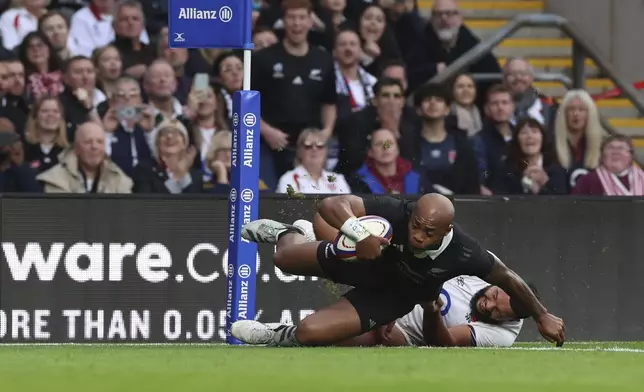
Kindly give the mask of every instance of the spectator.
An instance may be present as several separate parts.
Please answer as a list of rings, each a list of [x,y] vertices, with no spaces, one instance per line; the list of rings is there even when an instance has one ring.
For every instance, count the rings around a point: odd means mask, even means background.
[[[169,4],[168,0],[147,0],[141,2],[143,6],[147,30],[151,36],[157,36],[163,27],[167,25],[169,19],[168,18]]]
[[[139,83],[131,77],[123,76],[116,81],[116,91],[110,99],[108,109],[103,118],[104,127],[107,133],[107,146],[106,151],[113,161],[129,176],[133,177],[135,167],[142,163],[152,163],[152,156],[151,149],[153,145],[148,140],[154,128],[154,118],[152,108],[143,105]]]
[[[349,182],[352,192],[357,193],[386,194],[399,194],[412,195],[421,193],[420,188],[420,175],[413,170],[410,162],[399,155],[398,143],[394,133],[386,129],[381,129],[373,132],[367,159],[361,168],[357,171],[356,175],[349,178]]]
[[[185,69],[189,56],[187,48],[169,48],[168,43],[168,37],[169,31],[168,27],[163,27],[159,36],[158,51],[160,57],[168,61],[168,62],[173,68],[176,80],[176,90],[174,96],[178,99],[181,104],[185,104],[186,102],[192,86],[192,78],[185,74]]]
[[[416,139],[418,125],[416,114],[403,110],[405,106],[402,83],[394,79],[382,78],[374,88],[375,97],[373,106],[368,106],[362,110],[352,114],[338,123],[336,133],[339,144],[339,152],[338,163],[335,170],[348,177],[352,176],[362,165],[366,159],[372,131],[383,128],[388,129],[395,134],[403,157],[408,158],[408,150],[412,149]]]
[[[20,60],[25,67],[26,75],[28,81],[27,86],[29,98],[36,100],[45,95],[58,95],[63,91],[64,87],[62,83],[61,62],[47,38],[42,32],[35,31],[28,34],[20,44],[18,48],[18,55]]]
[[[10,139],[14,139],[14,142],[9,145],[9,149],[11,153],[11,160],[14,166],[20,166],[24,164],[24,146],[21,139],[19,138],[10,137]],[[11,134],[15,134],[15,128],[11,122],[11,121],[6,118],[0,118],[0,132],[3,132]]]
[[[504,85],[495,85],[488,90],[485,107],[485,118],[482,129],[474,138],[474,144],[479,164],[481,191],[482,195],[490,195],[494,192],[504,190],[503,162],[505,159],[507,146],[512,138],[512,127],[510,122],[514,111],[514,104],[509,90]]]
[[[262,119],[261,128],[262,140],[261,161],[267,165],[274,164],[275,176],[279,176],[291,169],[295,153],[294,144],[301,130],[312,126],[322,128],[325,140],[331,136],[337,114],[334,69],[332,55],[320,48],[309,44],[307,40],[308,32],[312,26],[312,7],[309,0],[282,0],[282,6],[284,13],[284,38],[281,45],[276,45],[254,53],[252,64],[252,87],[262,94]],[[261,177],[268,180],[267,175]]]
[[[0,18],[0,33],[4,48],[10,51],[17,47],[20,43],[24,41],[28,34],[37,31],[39,18],[46,13],[47,0],[22,0],[22,7],[14,8],[5,11]]]
[[[25,73],[23,64],[17,59],[11,59],[4,61],[0,61],[0,71],[6,71],[6,78],[2,84],[2,89],[0,92],[2,99],[0,99],[0,116],[7,118],[11,121],[20,136],[24,138],[24,131],[29,111],[29,107],[25,99]]]
[[[177,120],[184,122],[184,127],[188,128],[190,123],[185,115],[183,107],[179,101],[174,96],[177,84],[174,71],[168,61],[164,59],[156,59],[148,67],[144,77],[143,84],[144,90],[149,102],[153,109],[155,122],[155,126],[164,121]],[[148,134],[148,142],[153,150],[155,149],[153,140],[156,140],[155,130]]]
[[[58,158],[59,154],[68,147],[68,143],[66,127],[66,121],[64,115],[64,109],[59,99],[55,97],[44,97],[37,101],[33,106],[28,119],[25,131],[25,139],[27,143],[25,150],[25,157],[30,167],[40,173],[44,172],[59,163]]]
[[[241,90],[243,86],[243,65],[242,58],[235,52],[229,51],[222,54],[215,62],[213,68],[213,73],[217,79],[217,83],[221,85],[218,89],[223,99],[222,105],[222,109],[229,121],[232,119],[232,113],[233,107],[232,97],[235,92]],[[256,85],[251,87],[257,89]]]
[[[557,109],[552,98],[540,94],[533,86],[534,78],[534,70],[527,60],[520,58],[512,58],[506,63],[503,70],[504,83],[511,93],[513,97],[515,108],[513,123],[519,119],[526,116],[534,118],[544,125],[549,132],[553,131]]]
[[[399,0],[393,2],[387,9],[387,13],[390,25],[397,39],[397,43],[404,58],[406,58],[408,54],[414,47],[414,45],[424,34],[425,23],[423,19],[415,9],[415,0]],[[386,2],[380,1],[381,6]]]
[[[153,156],[155,158],[151,164],[141,163],[135,168],[134,181],[134,193],[164,193],[168,194],[199,193],[203,191],[203,185],[201,174],[198,170],[192,168],[198,152],[193,146],[189,146],[189,136],[186,128],[179,120],[165,120],[158,127],[158,131],[155,135]]]
[[[422,168],[421,175],[425,181],[431,182],[439,192],[449,195],[479,195],[480,191],[476,156],[465,131],[451,127],[445,122],[450,110],[450,103],[449,92],[441,86],[431,84],[427,84],[414,95],[415,106],[422,118],[422,127],[416,142],[412,163]]]
[[[223,49],[213,48],[205,49],[193,49],[189,50],[189,57],[185,69],[185,74],[190,77],[194,77],[195,74],[200,73],[206,73],[210,74],[212,72],[215,61],[221,54],[227,50]]]
[[[359,24],[359,32],[363,42],[361,62],[366,71],[372,74],[378,75],[382,72],[383,66],[388,60],[400,58],[401,56],[396,40],[391,30],[388,29],[386,17],[384,10],[379,6],[374,4],[366,7],[360,17]]]
[[[374,96],[373,89],[377,79],[360,66],[360,57],[362,53],[360,45],[360,38],[358,34],[351,30],[342,30],[337,35],[334,49],[336,90],[338,99],[337,104],[338,118],[343,118],[354,112],[361,110],[365,107],[370,104]]]
[[[99,118],[95,109],[98,105],[106,100],[105,94],[96,88],[96,74],[94,66],[92,62],[89,58],[82,56],[76,56],[66,61],[64,68],[63,80],[65,86],[64,90],[60,95],[60,99],[65,109],[65,115],[67,123],[68,140],[73,141],[77,126],[88,121],[93,120],[100,122]]]
[[[310,5],[310,11],[309,26],[304,37],[312,46],[324,48],[331,52],[334,40],[334,31],[330,12],[325,8],[321,6],[317,0],[312,2],[307,0]],[[264,26],[269,27],[275,32],[280,40],[287,36],[286,27],[286,8],[290,8],[289,3],[290,0],[279,0],[277,1],[270,1],[268,7],[261,7],[260,14],[255,23],[256,27]]]
[[[218,100],[213,89],[209,87],[205,90],[197,90],[193,88],[188,98],[188,103],[186,111],[192,123],[192,139],[199,153],[195,162],[195,164],[201,171],[204,176],[204,182],[208,182],[212,177],[212,173],[207,163],[207,155],[210,150],[210,144],[216,132],[222,130],[227,129],[227,123],[224,112],[220,108]]]
[[[351,189],[343,175],[325,170],[327,154],[326,137],[324,133],[316,129],[309,128],[302,131],[298,137],[295,164],[295,168],[286,172],[279,180],[276,193],[287,193],[292,196],[294,193],[305,194],[344,194],[351,193]]]
[[[476,105],[476,85],[472,77],[466,74],[462,74],[455,78],[452,88],[452,93],[454,100],[451,109],[456,118],[458,127],[459,128],[467,131],[469,137],[473,136],[481,130],[482,126],[482,119],[478,108]]]
[[[0,192],[5,193],[13,192],[30,193],[37,193],[43,190],[35,179],[35,172],[29,168],[26,164],[20,162],[17,156],[19,152],[16,148],[16,143],[20,143],[20,138],[18,134],[13,131],[11,122],[8,119],[0,118]]]
[[[227,130],[216,131],[209,145],[209,150],[206,157],[206,164],[212,174],[208,182],[204,182],[204,187],[211,190],[213,193],[222,194],[230,194],[230,177],[232,154],[232,133]],[[260,177],[259,184],[259,191],[269,191],[269,189]]]
[[[505,174],[506,194],[537,194],[541,195],[556,194],[566,194],[568,189],[566,182],[565,170],[558,164],[555,152],[548,133],[543,125],[538,120],[531,117],[525,117],[518,121],[514,129],[512,139],[509,144],[507,158],[505,162]]]
[[[66,60],[78,54],[78,50],[75,46],[74,48],[75,42],[68,39],[69,35],[69,26],[67,21],[61,13],[57,11],[49,11],[39,19],[39,30],[45,34],[59,58],[62,60]]]
[[[323,7],[330,12],[332,24],[335,32],[337,33],[340,31],[340,27],[347,24],[348,20],[344,14],[345,10],[347,6],[347,0],[323,0],[322,3]]]
[[[260,50],[271,46],[278,43],[279,41],[277,37],[273,31],[268,28],[264,27],[259,27],[254,31],[253,36],[253,42],[255,50]]]
[[[585,90],[569,90],[564,97],[555,120],[555,146],[559,161],[567,172],[570,189],[574,188],[577,180],[580,176],[597,167],[601,154],[601,141],[603,130],[600,124],[598,110],[591,96]]]
[[[92,56],[92,61],[96,71],[96,87],[103,91],[107,98],[111,97],[116,90],[116,82],[122,73],[122,62],[120,53],[116,47],[112,45],[109,45],[95,50]]]
[[[121,169],[108,158],[105,151],[106,135],[100,125],[92,122],[79,125],[73,149],[69,149],[61,154],[59,163],[50,169],[38,175],[37,180],[44,184],[45,193],[131,193],[132,181]]]
[[[433,4],[430,21],[425,30],[425,35],[419,40],[414,48],[408,52],[408,57],[404,59],[408,65],[408,75],[410,88],[414,90],[448,66],[477,45],[480,41],[463,23],[463,18],[455,0],[436,0]],[[472,65],[467,72],[474,73],[500,73],[501,69],[494,55],[490,53],[484,56],[477,62]],[[485,83],[478,83],[479,98],[484,98],[489,85]]]
[[[618,135],[611,135],[601,144],[601,160],[597,168],[587,174],[580,177],[572,191],[573,194],[582,195],[607,196],[644,196],[644,171],[633,161],[634,147],[630,138],[626,136]]]
[[[123,63],[124,73],[136,79],[140,79],[144,74],[148,66],[156,56],[155,49],[140,38],[144,31],[144,17],[141,4],[135,0],[123,0],[117,4],[114,22],[115,37],[112,44],[118,48],[121,54]]]
[[[76,48],[76,55],[92,56],[93,51],[107,45],[115,39],[114,22],[113,16],[115,8],[115,0],[91,0],[89,5],[82,8],[73,14],[70,22],[69,45]],[[148,45],[150,41],[147,33],[144,29],[140,34],[140,43]],[[138,14],[134,12],[129,12],[131,18],[136,19]],[[121,6],[135,2],[128,2],[119,5],[119,11]],[[136,5],[129,5],[130,8],[136,8]],[[131,23],[137,24],[134,20]]]
[[[405,64],[402,60],[398,59],[391,59],[384,63],[383,64],[383,70],[380,78],[389,78],[399,80],[403,88],[404,93],[407,94],[408,90],[408,82],[406,72]]]

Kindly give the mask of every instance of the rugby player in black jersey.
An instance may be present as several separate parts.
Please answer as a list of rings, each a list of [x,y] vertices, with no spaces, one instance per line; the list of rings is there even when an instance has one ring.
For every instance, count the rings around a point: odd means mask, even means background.
[[[274,338],[282,346],[313,346],[330,345],[388,324],[410,312],[416,304],[434,309],[443,283],[459,275],[476,276],[502,289],[518,302],[535,321],[542,337],[561,346],[565,340],[565,327],[563,321],[547,311],[522,279],[453,222],[455,211],[450,200],[439,194],[426,194],[416,201],[407,201],[384,196],[365,199],[352,195],[328,197],[319,204],[316,218],[339,230],[356,241],[357,260],[345,261],[337,257],[332,243],[325,241],[310,242],[313,235],[300,227],[265,219],[250,222],[242,229],[242,237],[253,242],[277,244],[274,262],[284,272],[297,275],[320,277],[354,287],[335,303],[308,316],[298,325],[282,329]],[[371,235],[357,219],[366,215],[375,215],[385,218],[393,225],[393,235],[391,241]],[[242,321],[233,324],[233,328],[252,328],[253,324]]]

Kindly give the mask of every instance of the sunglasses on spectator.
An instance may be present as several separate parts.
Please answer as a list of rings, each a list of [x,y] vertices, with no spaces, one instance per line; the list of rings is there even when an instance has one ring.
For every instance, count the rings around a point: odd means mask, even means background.
[[[307,150],[317,149],[320,150],[326,148],[326,144],[321,142],[311,143],[312,142],[307,142],[302,144],[302,147]]]

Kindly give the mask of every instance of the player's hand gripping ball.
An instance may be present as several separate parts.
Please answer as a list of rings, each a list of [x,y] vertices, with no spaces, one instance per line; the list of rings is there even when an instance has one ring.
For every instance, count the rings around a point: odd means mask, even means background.
[[[343,260],[370,259],[374,259],[380,256],[382,250],[388,245],[392,237],[392,225],[385,219],[381,217],[372,215],[359,218],[359,220],[371,235],[365,239],[361,241],[359,245],[353,240],[340,231],[333,241],[336,255]]]

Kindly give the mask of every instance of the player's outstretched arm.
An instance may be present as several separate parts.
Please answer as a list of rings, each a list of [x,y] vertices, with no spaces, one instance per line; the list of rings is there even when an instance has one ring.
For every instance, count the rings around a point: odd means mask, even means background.
[[[561,346],[565,340],[565,328],[563,320],[547,312],[546,308],[542,305],[529,286],[520,276],[510,269],[497,257],[491,254],[494,260],[490,273],[484,280],[491,284],[498,286],[508,293],[511,298],[515,298],[530,316],[533,317],[538,326],[540,332],[544,338],[551,342],[555,342]]]

